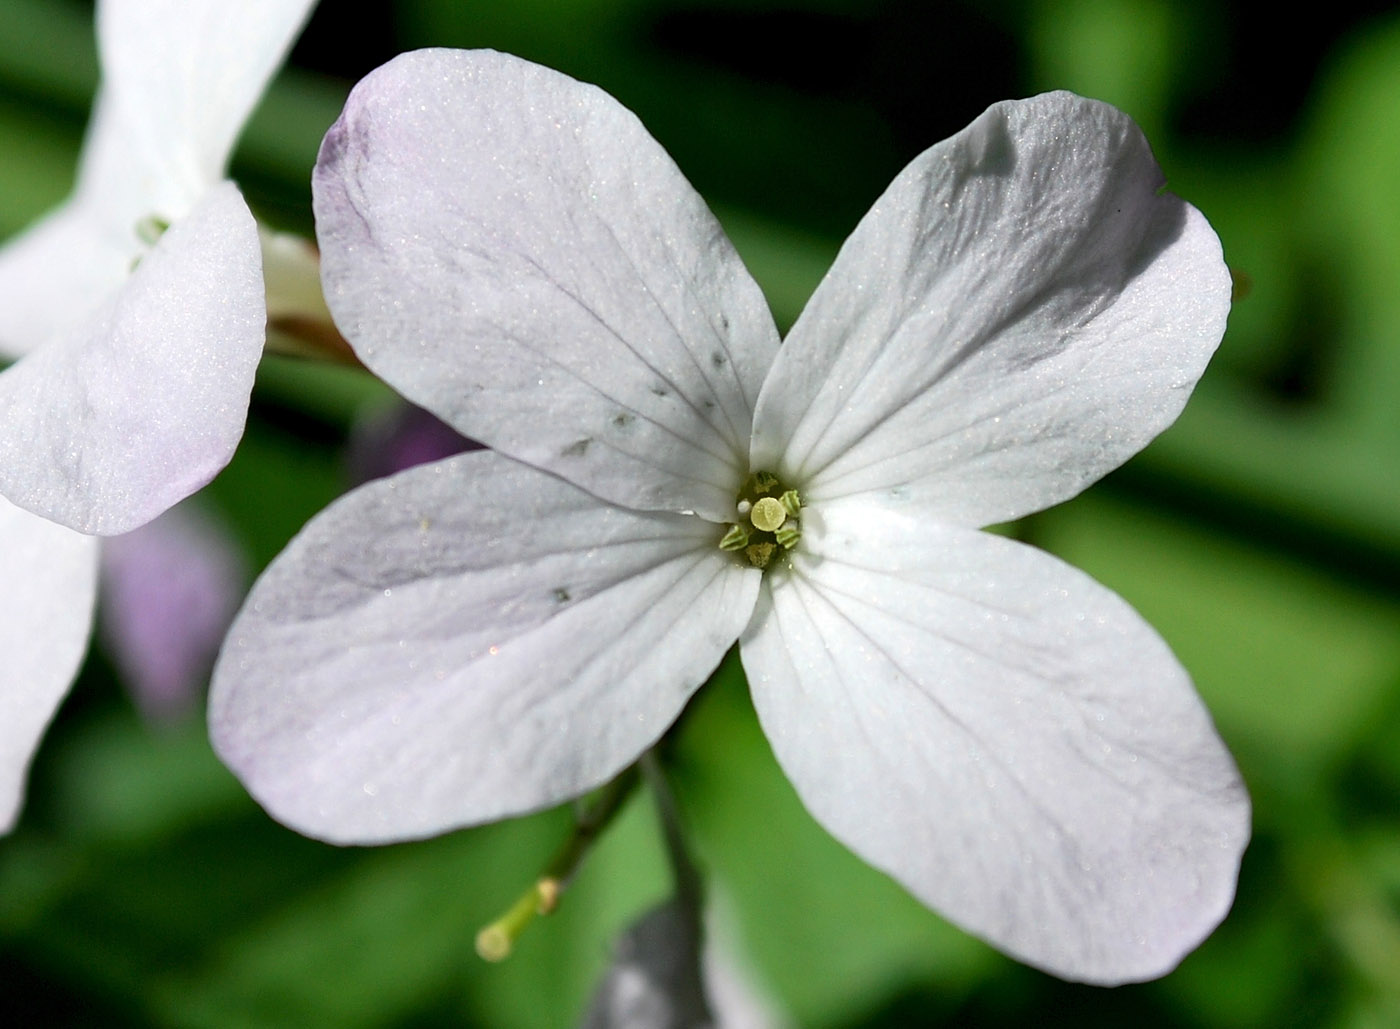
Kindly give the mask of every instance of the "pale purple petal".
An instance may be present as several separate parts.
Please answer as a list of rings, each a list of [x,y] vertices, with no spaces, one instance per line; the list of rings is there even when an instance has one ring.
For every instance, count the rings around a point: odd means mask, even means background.
[[[242,433],[253,376],[261,352],[265,318],[257,230],[248,209],[231,182],[212,189],[188,217],[172,225],[118,293],[82,325],[26,356],[0,376],[0,492],[19,505],[85,532],[115,534],[139,526],[208,482],[228,461]]]
[[[0,736],[0,833],[12,828],[20,807],[29,763],[43,733],[76,674],[88,644],[96,586],[98,541],[38,517],[0,500],[0,581],[6,584],[0,604]]]
[[[692,516],[636,512],[612,506],[533,468],[484,450],[447,459],[359,487],[315,518],[259,580],[229,634],[213,677],[210,717],[215,748],[269,813],[301,832],[339,842],[377,842],[423,836],[538,809],[575,796],[611,778],[657,739],[720,660],[752,612],[760,573],[734,564],[716,548],[716,527]]]
[[[1231,903],[1241,853],[1249,837],[1249,802],[1235,767],[1182,668],[1159,637],[1123,601],[1082,574],[1041,552],[1001,537],[911,519],[853,501],[808,514],[792,567],[770,573],[740,648],[758,713],[780,762],[813,814],[834,835],[949,919],[1018,958],[1062,977],[1106,984],[1164,975],[1217,925]]]
[[[462,436],[440,419],[416,405],[401,403],[389,408],[377,410],[357,421],[352,431],[348,447],[348,462],[352,480],[357,484],[480,447],[477,443]]]
[[[188,713],[193,708],[247,585],[247,571],[242,555],[224,525],[193,501],[176,506],[137,530],[108,539],[102,553],[103,602],[98,616],[102,639],[140,711],[154,721],[167,721]]]
[[[602,91],[536,65],[498,53],[434,50],[404,54],[362,80],[324,142],[312,184],[327,300],[338,326],[368,367],[469,437],[574,482],[601,497],[642,510],[694,510],[714,520],[727,519],[747,467],[752,405],[779,341],[765,301],[707,207],[635,117]]]
[[[315,0],[245,0],[236,4],[221,0],[106,0],[98,5],[98,32],[105,96],[128,139],[127,145],[151,180],[152,198],[162,204],[151,212],[172,220],[189,210],[207,188],[220,180],[239,132],[313,6]]]
[[[874,490],[906,500],[944,521],[973,526],[1011,520],[1068,498],[1131,456],[1174,420],[1222,336],[1229,305],[1230,281],[1216,237],[1198,211],[1162,190],[1164,179],[1140,131],[1127,116],[1104,104],[1058,93],[993,106],[964,131],[922,154],[898,177],[854,232],[783,346],[757,407],[753,463],[804,484],[812,501]]]

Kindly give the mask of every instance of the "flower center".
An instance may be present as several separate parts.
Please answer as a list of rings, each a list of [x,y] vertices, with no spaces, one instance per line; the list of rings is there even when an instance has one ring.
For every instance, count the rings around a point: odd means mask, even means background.
[[[140,219],[136,222],[134,230],[137,237],[147,248],[154,247],[169,228],[171,224],[170,220],[153,213]]]
[[[760,569],[766,568],[775,556],[793,548],[801,538],[800,501],[798,491],[786,487],[774,474],[760,471],[751,476],[741,490],[736,500],[737,520],[729,525],[719,544],[720,549],[740,555],[751,565]]]

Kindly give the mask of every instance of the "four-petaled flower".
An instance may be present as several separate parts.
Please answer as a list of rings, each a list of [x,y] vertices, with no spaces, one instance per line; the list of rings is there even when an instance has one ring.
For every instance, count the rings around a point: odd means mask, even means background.
[[[782,346],[761,294],[704,203],[635,118],[602,91],[517,59],[490,52],[422,51],[397,58],[359,84],[323,145],[313,185],[327,299],[338,325],[368,368],[490,450],[449,458],[355,490],[314,519],[259,581],[230,633],[215,674],[210,723],[219,752],[275,817],[308,834],[341,842],[415,838],[545,807],[599,786],[652,746],[737,639],[757,712],[779,760],[817,820],[934,909],[1017,957],[1068,978],[1115,983],[1163,974],[1203,938],[1228,909],[1249,824],[1248,801],[1233,763],[1184,672],[1163,642],[1122,600],[1055,558],[977,527],[1015,519],[1072,496],[1141,448],[1176,417],[1223,333],[1231,289],[1217,239],[1199,213],[1168,193],[1141,132],[1118,110],[1064,93],[999,104],[904,170],[856,229]]]
[[[141,526],[209,481],[228,462],[240,437],[265,336],[266,312],[258,227],[224,168],[237,135],[315,0],[105,0],[96,8],[103,81],[87,134],[74,191],[67,201],[0,251],[0,359],[15,362],[0,373],[0,499],[0,571],[11,588],[0,610],[5,657],[0,686],[0,831],[9,827],[19,806],[26,766],[44,728],[68,688],[87,645],[97,573],[96,540],[81,533],[113,535]]]

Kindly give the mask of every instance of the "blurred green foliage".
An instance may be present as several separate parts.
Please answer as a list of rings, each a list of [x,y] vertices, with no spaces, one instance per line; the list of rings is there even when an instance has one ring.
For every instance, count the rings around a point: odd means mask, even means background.
[[[717,210],[786,325],[793,319],[850,227],[904,162],[1000,98],[1063,87],[1119,104],[1143,124],[1174,189],[1204,210],[1220,234],[1241,291],[1222,350],[1178,425],[1122,471],[1077,500],[1031,520],[1021,531],[1121,592],[1164,634],[1193,673],[1251,787],[1257,820],[1234,911],[1214,937],[1164,981],[1109,991],[1066,985],[1012,963],[943,923],[813,824],[772,760],[733,664],[697,700],[668,756],[733,961],[799,1025],[1400,1026],[1400,323],[1400,16],[1383,4],[1334,4],[1293,22],[1241,5],[1159,0],[1001,0],[989,3],[693,0],[400,0],[348,9],[327,3],[247,132],[234,169],[256,207],[274,224],[310,231],[308,169],[351,81],[400,50],[427,45],[496,46],[599,83],[637,112]],[[198,721],[158,730],[140,722],[98,650],[38,755],[24,821],[0,846],[0,1003],[16,1024],[219,1026],[565,1026],[577,1019],[620,928],[667,892],[667,873],[649,801],[638,797],[588,861],[557,914],[528,933],[510,962],[487,967],[471,951],[473,932],[512,898],[568,831],[566,811],[375,850],[335,849],[273,825],[215,760]],[[270,360],[263,371],[245,444],[211,491],[260,565],[347,482],[341,461],[346,429],[363,408],[389,402],[388,390],[354,374]],[[0,234],[14,232],[66,193],[96,75],[90,6],[58,0],[0,0]]]

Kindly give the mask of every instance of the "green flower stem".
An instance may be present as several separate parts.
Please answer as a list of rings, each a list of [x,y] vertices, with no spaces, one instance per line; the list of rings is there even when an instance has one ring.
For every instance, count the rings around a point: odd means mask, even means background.
[[[678,896],[686,906],[698,916],[703,895],[702,878],[687,849],[675,799],[655,751],[650,749],[641,756],[637,766],[653,795]]]
[[[664,839],[673,877],[675,892],[683,927],[688,943],[689,978],[697,987],[693,1001],[698,1007],[696,1014],[704,1017],[695,1024],[710,1025],[717,1024],[702,985],[704,978],[702,963],[704,937],[703,903],[704,899],[703,879],[687,849],[676,802],[655,750],[649,750],[639,759],[638,766],[653,796]]]
[[[539,876],[501,916],[478,932],[475,943],[478,955],[488,961],[500,961],[509,956],[517,939],[536,916],[550,913],[557,906],[559,898],[597,838],[618,813],[639,781],[635,765],[603,787],[577,817],[573,832]]]

